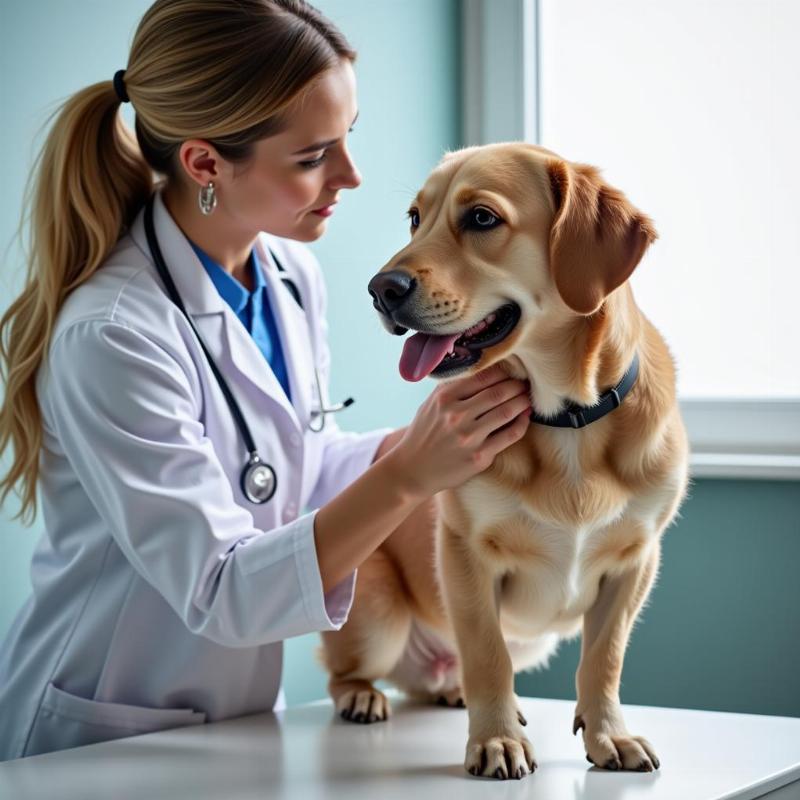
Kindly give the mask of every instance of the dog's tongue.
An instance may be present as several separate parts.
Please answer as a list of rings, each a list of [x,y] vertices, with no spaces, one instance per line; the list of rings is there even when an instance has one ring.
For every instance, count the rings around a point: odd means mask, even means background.
[[[439,336],[422,333],[416,333],[408,339],[405,342],[399,365],[400,374],[406,381],[418,381],[427,376],[442,360],[451,349],[453,344],[460,334]]]

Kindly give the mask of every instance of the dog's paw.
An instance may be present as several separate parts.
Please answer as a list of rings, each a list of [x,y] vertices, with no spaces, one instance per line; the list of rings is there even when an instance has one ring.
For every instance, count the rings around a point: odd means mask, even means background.
[[[617,722],[601,717],[596,717],[592,720],[578,713],[575,718],[573,729],[574,734],[582,727],[585,747],[588,761],[598,767],[610,770],[625,770],[650,772],[660,767],[660,763],[651,744],[644,737],[631,735]],[[615,713],[611,719],[619,718]]]
[[[455,689],[432,695],[437,705],[448,707],[465,708],[465,703],[463,697],[463,693],[460,687],[453,688]]]
[[[349,690],[342,693],[336,702],[336,711],[343,719],[360,723],[370,723],[387,720],[391,712],[389,702],[385,695],[377,689],[373,687],[367,689]]]
[[[470,738],[466,748],[465,769],[473,775],[491,777],[501,779],[520,779],[526,775],[534,772],[537,767],[532,744],[522,733],[506,733],[494,736]]]

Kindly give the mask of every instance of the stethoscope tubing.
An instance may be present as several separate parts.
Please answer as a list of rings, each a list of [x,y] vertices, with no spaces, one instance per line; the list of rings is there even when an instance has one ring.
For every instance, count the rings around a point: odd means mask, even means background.
[[[155,232],[153,221],[153,194],[146,205],[144,218],[146,235],[158,271],[166,287],[171,299],[185,316],[197,338],[209,362],[210,366],[230,408],[250,455],[257,454],[257,449],[249,427],[239,406],[228,385],[214,361],[204,341],[187,311],[168,270],[159,246]]]

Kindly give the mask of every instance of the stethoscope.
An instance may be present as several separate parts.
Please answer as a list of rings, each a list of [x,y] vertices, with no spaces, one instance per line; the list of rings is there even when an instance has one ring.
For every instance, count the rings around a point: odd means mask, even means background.
[[[242,491],[249,501],[255,504],[262,504],[271,499],[277,489],[277,476],[272,466],[262,460],[258,454],[254,439],[238,404],[187,311],[168,270],[158,243],[153,222],[153,204],[155,195],[151,195],[145,207],[144,222],[147,239],[156,267],[172,300],[185,316],[196,336],[208,360],[217,382],[224,395],[238,429],[247,447],[248,460],[242,471],[240,480]],[[321,416],[321,425],[315,428],[309,420],[309,429],[319,433],[325,428],[325,415],[343,410],[354,402],[353,398],[325,409],[317,367],[315,363],[314,371],[320,410],[311,411],[311,417]],[[290,278],[281,276],[284,282],[302,309],[302,303],[296,286]],[[272,257],[280,271],[285,270],[271,251]]]

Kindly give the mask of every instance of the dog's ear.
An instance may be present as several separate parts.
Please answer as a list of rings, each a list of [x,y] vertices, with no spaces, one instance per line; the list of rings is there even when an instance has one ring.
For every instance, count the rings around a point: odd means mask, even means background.
[[[641,259],[646,249],[657,237],[652,221],[629,202],[624,194],[603,181],[597,169],[588,165],[571,163],[553,159],[547,163],[550,187],[555,203],[556,212],[550,235],[550,267],[558,291],[565,303],[577,313],[590,314],[597,310],[607,296],[628,278]]]

